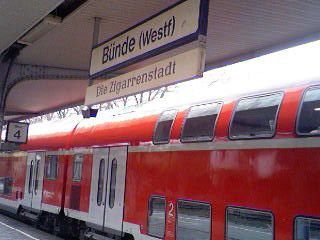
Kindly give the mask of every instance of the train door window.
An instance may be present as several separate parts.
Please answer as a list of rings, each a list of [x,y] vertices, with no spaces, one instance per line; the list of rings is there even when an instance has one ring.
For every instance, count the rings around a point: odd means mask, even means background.
[[[311,88],[306,91],[303,97],[300,107],[298,116],[297,127],[297,133],[300,135],[319,135],[320,133],[320,88]]]
[[[117,166],[117,160],[113,158],[111,166],[111,170],[110,187],[109,203],[109,207],[112,209],[114,206],[115,198],[116,184]]]
[[[29,171],[30,169],[29,175],[28,190],[29,194],[33,193],[32,192],[32,185],[33,173],[34,161],[32,160],[30,164],[30,168]]]
[[[183,200],[179,200],[177,208],[177,215],[176,240],[211,240],[211,208],[210,204],[203,203]]]
[[[229,137],[232,139],[266,138],[273,137],[275,133],[277,116],[281,102],[283,97],[283,93],[275,93],[271,94],[246,98],[240,100],[237,105],[234,112],[229,131]]]
[[[40,175],[39,171],[41,156],[37,154],[36,156],[35,165],[35,176],[34,191],[35,195],[37,195],[39,183],[39,173]]]
[[[273,222],[274,222],[272,213],[247,209],[238,208],[230,207],[227,209],[226,228],[226,240],[235,240],[233,239],[242,240],[254,240],[258,239],[269,240],[273,240],[274,229],[273,228]]]
[[[48,179],[55,180],[57,177],[58,160],[58,156],[56,155],[47,155],[46,158],[46,164],[45,175],[46,179]]]
[[[83,154],[76,154],[75,156],[74,154],[73,169],[73,180],[74,182],[78,182],[81,181],[82,173],[83,156]]]
[[[320,239],[320,220],[318,219],[309,218],[303,217],[297,217],[295,221],[295,233],[294,240],[315,240]]]
[[[214,136],[214,130],[217,118],[221,108],[222,104],[220,103],[211,103],[209,104],[200,105],[191,107],[188,112],[183,125],[181,137],[181,142],[209,141],[212,141]]]
[[[162,238],[164,237],[165,229],[165,217],[166,207],[165,198],[157,196],[151,196],[149,200],[148,221],[148,234],[155,237]]]
[[[105,169],[105,159],[102,158],[100,161],[99,168],[98,184],[97,199],[97,205],[100,206],[101,206],[103,197],[103,192]]]
[[[171,130],[174,120],[177,114],[177,110],[167,110],[169,111],[164,111],[160,116],[155,128],[153,139],[153,143],[156,144],[162,144],[169,143]]]

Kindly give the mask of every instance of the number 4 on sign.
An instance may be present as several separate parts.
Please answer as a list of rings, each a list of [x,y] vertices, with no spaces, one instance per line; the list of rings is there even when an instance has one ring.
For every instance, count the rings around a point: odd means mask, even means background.
[[[20,122],[11,122],[9,121],[7,126],[6,141],[7,142],[9,142],[21,144],[26,143],[28,138],[28,130],[29,124]]]
[[[18,139],[22,138],[21,137],[21,132],[22,131],[18,130],[14,133],[14,137]]]

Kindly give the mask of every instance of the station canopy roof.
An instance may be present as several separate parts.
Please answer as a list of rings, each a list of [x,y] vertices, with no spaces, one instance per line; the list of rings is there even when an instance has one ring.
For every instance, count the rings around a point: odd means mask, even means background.
[[[210,4],[207,43],[206,70],[226,65],[265,54],[319,38],[320,34],[320,1],[285,1],[271,0],[267,1],[249,0],[239,1],[211,0]],[[89,69],[90,54],[92,45],[93,28],[95,16],[101,18],[99,42],[103,41],[167,7],[177,2],[176,0],[88,0],[82,2],[71,12],[62,17],[60,22],[51,30],[22,49],[17,59],[17,63],[21,64],[47,66],[67,70],[65,69],[79,70],[87,73]],[[40,82],[50,81],[50,77],[43,74],[43,78],[39,78],[26,84],[22,81],[11,88],[6,103],[7,118],[10,118],[10,112],[43,113],[54,110],[69,104],[83,103],[88,78],[70,79],[60,78],[50,82],[51,87]],[[27,1],[11,0],[5,0],[0,2],[0,53],[23,36],[23,35],[50,13],[55,14],[53,10],[60,4],[75,3],[71,0],[31,0]],[[62,89],[69,89],[68,94]],[[43,93],[38,96],[37,91]],[[33,98],[29,99],[31,93]]]

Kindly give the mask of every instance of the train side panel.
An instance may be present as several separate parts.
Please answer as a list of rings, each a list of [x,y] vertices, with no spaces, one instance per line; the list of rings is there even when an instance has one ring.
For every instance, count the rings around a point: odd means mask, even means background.
[[[0,203],[2,208],[15,213],[18,209],[20,202],[23,198],[24,188],[25,184],[26,170],[26,156],[23,154],[18,154],[12,156],[4,155],[0,157]]]
[[[44,171],[45,171],[43,183],[42,209],[42,210],[57,214],[58,214],[63,207],[64,203],[65,185],[67,170],[66,172],[68,157],[65,155],[57,155],[58,159],[57,168],[57,173],[55,178],[51,178],[48,176],[46,176],[46,170],[47,172],[49,162],[48,161],[48,157],[46,158],[45,167]]]
[[[142,234],[147,235],[148,231],[148,222],[149,200],[151,196],[158,196],[165,197],[167,206],[172,201],[177,208],[177,200],[182,199],[210,203],[212,210],[212,239],[224,239],[225,213],[227,207],[232,206],[256,209],[272,212],[275,217],[275,234],[277,239],[290,239],[292,235],[294,218],[299,215],[320,216],[320,210],[318,206],[320,195],[317,189],[320,183],[319,175],[320,171],[319,156],[320,150],[315,148],[309,149],[299,148],[301,149],[254,149],[232,150],[202,151],[158,152],[131,153],[128,166],[125,214],[125,221],[138,226]],[[166,239],[175,239],[175,224],[176,218],[168,216],[168,208],[166,214]]]
[[[92,153],[83,154],[82,165],[81,175],[80,178],[75,179],[74,172],[75,157],[78,154],[72,155],[68,155],[68,162],[65,197],[64,209],[66,216],[85,221],[88,219],[89,206],[90,202],[91,181],[92,161]]]

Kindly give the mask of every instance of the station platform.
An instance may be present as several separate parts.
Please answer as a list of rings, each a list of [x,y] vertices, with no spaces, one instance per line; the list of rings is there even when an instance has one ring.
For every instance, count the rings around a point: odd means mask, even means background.
[[[18,240],[60,240],[63,239],[49,234],[24,223],[7,216],[0,213],[0,240],[13,240],[11,239]]]

